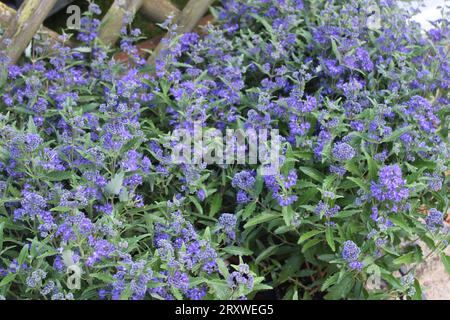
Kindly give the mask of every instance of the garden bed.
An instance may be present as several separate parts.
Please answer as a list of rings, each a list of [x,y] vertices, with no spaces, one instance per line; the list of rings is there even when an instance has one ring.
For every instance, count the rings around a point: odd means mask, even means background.
[[[139,19],[122,27],[117,47],[114,39],[106,43],[102,9],[92,2],[86,7],[80,28],[69,41],[66,36],[51,42],[36,37],[15,65],[9,58],[8,39],[2,38],[2,70],[0,82],[0,296],[9,299],[229,299],[421,299],[435,294],[427,293],[430,273],[419,266],[433,253],[450,272],[448,213],[449,115],[449,21],[441,18],[426,32],[408,18],[412,15],[391,1],[376,1],[224,0],[215,4],[197,32],[189,32],[167,20],[159,36],[138,30]],[[142,55],[143,49],[155,50],[149,58]],[[47,20],[46,27],[58,29]]]

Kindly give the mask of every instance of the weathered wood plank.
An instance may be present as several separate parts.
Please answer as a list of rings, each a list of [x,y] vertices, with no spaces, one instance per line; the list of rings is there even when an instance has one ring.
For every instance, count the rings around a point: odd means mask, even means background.
[[[0,3],[0,26],[1,26],[5,29],[9,26],[10,22],[10,21],[17,13],[17,11],[1,2]],[[56,32],[48,28],[44,27],[42,27],[42,32],[44,33],[54,41],[60,41],[59,37],[60,35]]]
[[[5,4],[1,2],[0,3],[0,23],[1,27],[5,29],[8,25],[10,20],[15,16],[17,12],[13,9],[9,7]]]
[[[0,25],[4,30],[8,27],[12,18],[18,14],[16,10],[0,2]],[[50,43],[53,44],[57,42],[63,42],[60,34],[44,26],[42,26],[38,33],[43,36],[45,40],[46,39],[50,40]],[[71,47],[75,47],[75,42],[69,40],[64,41],[64,45]]]
[[[175,24],[178,26],[176,30],[177,34],[181,34],[191,32],[208,10],[209,6],[215,1],[213,0],[190,0],[177,18],[176,17]]]
[[[215,1],[213,0],[189,0],[185,7],[180,14],[176,17],[175,22],[177,27],[175,30],[176,34],[180,35],[189,32],[191,32],[208,10],[209,6]],[[148,63],[153,65],[160,52],[165,48],[168,38],[164,38],[155,49],[152,54],[147,61]]]
[[[170,15],[177,16],[180,12],[180,10],[168,0],[144,0],[142,7],[142,12],[150,19],[154,22],[160,23],[165,21]]]
[[[137,11],[142,5],[144,0],[115,0],[103,19],[99,31],[99,38],[104,44],[112,46],[119,39],[120,35],[121,28],[123,27],[125,17],[128,15],[134,16]]]
[[[0,50],[4,50],[4,51],[9,59],[9,64],[13,64],[17,62],[23,52],[26,48],[36,32],[37,32],[45,18],[49,13],[57,1],[58,0],[26,0],[21,6],[15,16],[9,20],[9,24],[0,42]]]

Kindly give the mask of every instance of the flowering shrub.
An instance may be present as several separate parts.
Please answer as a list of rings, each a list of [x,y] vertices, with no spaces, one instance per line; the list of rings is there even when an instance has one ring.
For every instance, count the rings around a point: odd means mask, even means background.
[[[421,298],[419,283],[413,278],[415,267],[424,259],[418,240],[426,244],[450,270],[450,259],[442,253],[449,241],[448,227],[444,223],[448,207],[448,186],[445,174],[449,159],[448,129],[449,101],[448,21],[441,18],[427,34],[408,19],[409,15],[389,0],[380,1],[380,28],[369,28],[366,10],[375,1],[223,0],[214,11],[217,22],[201,37],[194,33],[172,38],[157,60],[154,72],[149,70],[133,43],[139,40],[139,31],[124,27],[120,50],[130,55],[127,63],[115,61],[114,51],[103,47],[96,37],[98,7],[92,3],[82,22],[83,28],[76,37],[83,44],[76,48],[36,41],[32,53],[25,63],[5,68],[1,76],[0,162],[0,295],[9,299],[252,299],[264,290],[279,299],[344,298],[370,299],[402,297]],[[172,156],[174,129],[193,131],[196,124],[223,132],[229,129],[278,129],[282,144],[278,174],[262,175],[259,164],[175,163]],[[369,288],[374,279],[378,286]]]

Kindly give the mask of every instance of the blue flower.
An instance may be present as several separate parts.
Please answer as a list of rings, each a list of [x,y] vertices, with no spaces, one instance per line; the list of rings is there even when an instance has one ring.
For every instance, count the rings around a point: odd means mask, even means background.
[[[356,154],[355,149],[351,146],[348,144],[344,142],[340,142],[335,144],[332,150],[332,155],[336,160],[344,162],[345,161],[351,160]]]
[[[382,167],[379,171],[379,183],[371,182],[371,192],[373,197],[379,201],[387,201],[400,202],[408,198],[409,194],[409,190],[405,185],[405,181],[402,177],[402,172],[400,166],[397,164]]]
[[[357,261],[361,252],[360,248],[352,241],[348,240],[344,242],[344,243],[342,251],[342,255],[343,259],[350,263],[350,262],[354,262]]]
[[[232,180],[232,186],[235,188],[239,188],[245,190],[250,190],[254,185],[256,181],[255,177],[254,176],[254,172],[246,170],[240,172],[235,174]]]
[[[229,242],[233,242],[235,240],[236,236],[235,232],[237,219],[235,215],[233,214],[228,213],[224,213],[219,217],[219,221],[218,226],[221,231],[225,233]]]
[[[443,213],[434,208],[430,208],[426,220],[426,224],[428,229],[431,231],[435,231],[443,227],[444,225],[443,220],[444,222],[444,217]]]

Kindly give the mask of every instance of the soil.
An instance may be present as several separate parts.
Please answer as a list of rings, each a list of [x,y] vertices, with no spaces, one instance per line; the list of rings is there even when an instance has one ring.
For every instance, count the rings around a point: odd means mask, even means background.
[[[446,271],[438,255],[433,255],[422,264],[418,269],[416,274],[418,279],[421,284],[424,295],[424,299],[431,300],[450,300],[450,275]],[[446,254],[450,256],[450,248],[448,248]],[[427,254],[427,249],[423,248],[424,253]]]

